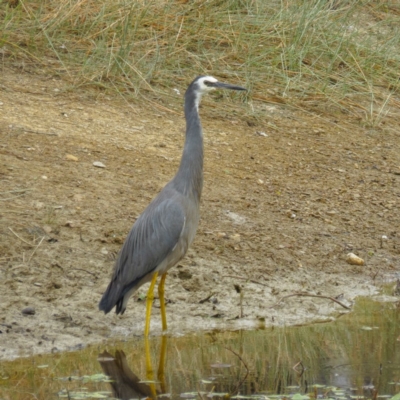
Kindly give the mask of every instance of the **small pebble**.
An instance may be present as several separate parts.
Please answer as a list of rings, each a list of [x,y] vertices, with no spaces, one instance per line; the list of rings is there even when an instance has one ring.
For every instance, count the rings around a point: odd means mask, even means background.
[[[294,219],[296,218],[296,214],[290,210],[289,209],[286,213],[286,214],[289,218]]]
[[[78,157],[75,156],[70,154],[67,154],[65,157],[66,160],[71,161],[76,161],[74,162],[78,161]]]
[[[31,307],[29,306],[25,308],[21,311],[23,315],[35,315],[36,312],[34,307]]]
[[[365,264],[364,260],[353,253],[348,253],[346,258],[346,262],[351,265],[357,265],[361,266]]]
[[[48,225],[42,225],[44,226],[42,228],[44,232],[48,234],[52,232],[52,227]]]
[[[94,163],[93,161],[93,166],[100,168],[106,168],[106,167],[102,162],[96,161]]]

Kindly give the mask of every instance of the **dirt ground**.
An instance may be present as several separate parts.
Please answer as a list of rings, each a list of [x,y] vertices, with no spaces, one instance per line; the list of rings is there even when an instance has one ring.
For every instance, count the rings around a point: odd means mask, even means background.
[[[192,248],[182,262],[170,271],[166,284],[167,312],[170,334],[178,334],[198,330],[233,329],[300,324],[331,319],[350,311],[328,298],[289,296],[298,292],[337,298],[350,308],[356,296],[376,296],[381,284],[398,278],[400,269],[400,187],[400,145],[398,129],[400,111],[391,109],[382,126],[374,128],[363,125],[344,113],[336,117],[323,116],[313,109],[291,109],[283,105],[258,104],[262,118],[253,118],[244,104],[243,114],[212,98],[204,99],[201,112],[205,141],[205,177],[199,230]],[[3,69],[0,81],[0,360],[28,354],[73,349],[113,337],[142,335],[144,327],[146,285],[131,299],[123,316],[98,312],[98,303],[110,277],[115,257],[134,220],[176,171],[181,155],[185,125],[181,109],[175,108],[176,113],[145,103],[132,103],[94,91],[68,91],[68,84],[60,80]],[[152,316],[151,332],[156,335],[162,332],[157,299]],[[365,259],[365,266],[349,265],[345,257],[350,251]],[[95,167],[94,162],[104,163],[105,168]]]

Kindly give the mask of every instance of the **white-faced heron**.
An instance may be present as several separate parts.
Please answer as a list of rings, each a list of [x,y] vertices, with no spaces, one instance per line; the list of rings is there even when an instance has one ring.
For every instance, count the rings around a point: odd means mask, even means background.
[[[237,90],[247,90],[241,87],[223,83],[210,76],[199,76],[189,85],[185,95],[185,102],[184,107],[186,122],[186,137],[180,165],[175,176],[152,201],[136,221],[128,235],[118,256],[111,281],[101,299],[98,308],[108,314],[116,305],[116,314],[123,314],[126,308],[129,297],[144,283],[151,281],[147,296],[145,331],[145,336],[149,335],[151,309],[154,298],[154,288],[157,276],[161,274],[161,280],[158,287],[163,331],[167,329],[164,294],[164,287],[167,271],[184,257],[195,236],[200,216],[199,207],[203,183],[203,135],[198,110],[200,100],[202,95],[218,88]]]

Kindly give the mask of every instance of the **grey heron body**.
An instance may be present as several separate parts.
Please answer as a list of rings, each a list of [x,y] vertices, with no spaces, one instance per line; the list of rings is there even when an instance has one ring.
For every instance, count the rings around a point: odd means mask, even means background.
[[[189,85],[185,95],[185,103],[184,107],[186,123],[186,137],[180,165],[178,171],[174,177],[153,200],[135,222],[123,245],[116,262],[111,280],[99,303],[99,309],[107,313],[111,311],[115,305],[117,314],[123,314],[126,308],[129,297],[143,284],[151,281],[147,299],[145,335],[149,335],[149,328],[152,302],[154,298],[153,292],[157,276],[162,275],[159,290],[163,330],[167,330],[164,296],[164,285],[167,271],[179,261],[185,255],[195,236],[200,216],[199,208],[203,182],[203,135],[198,111],[199,103],[203,94],[217,88],[223,88],[235,90],[246,90],[241,87],[219,82],[214,78],[209,76],[199,76]]]

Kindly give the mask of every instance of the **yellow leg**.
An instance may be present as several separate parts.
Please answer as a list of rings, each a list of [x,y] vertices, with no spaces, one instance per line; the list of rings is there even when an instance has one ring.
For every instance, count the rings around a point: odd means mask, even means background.
[[[167,393],[166,387],[165,376],[164,370],[165,370],[166,351],[167,343],[167,336],[162,336],[161,341],[160,355],[158,373],[158,379],[160,383],[161,389],[161,393]]]
[[[159,298],[160,302],[160,306],[162,322],[162,330],[165,331],[167,330],[166,307],[165,309],[164,287],[165,281],[167,274],[168,273],[164,273],[161,277],[161,279],[158,288]]]
[[[149,342],[148,337],[145,337],[145,346],[146,366],[146,379],[148,382],[149,387],[152,395],[151,398],[156,399],[157,395],[156,387],[155,383],[154,376],[151,359]]]
[[[159,272],[156,272],[153,277],[147,294],[146,309],[145,334],[144,332],[145,337],[149,337],[150,326],[150,322],[152,306],[154,298],[154,287],[157,279],[158,273]]]

